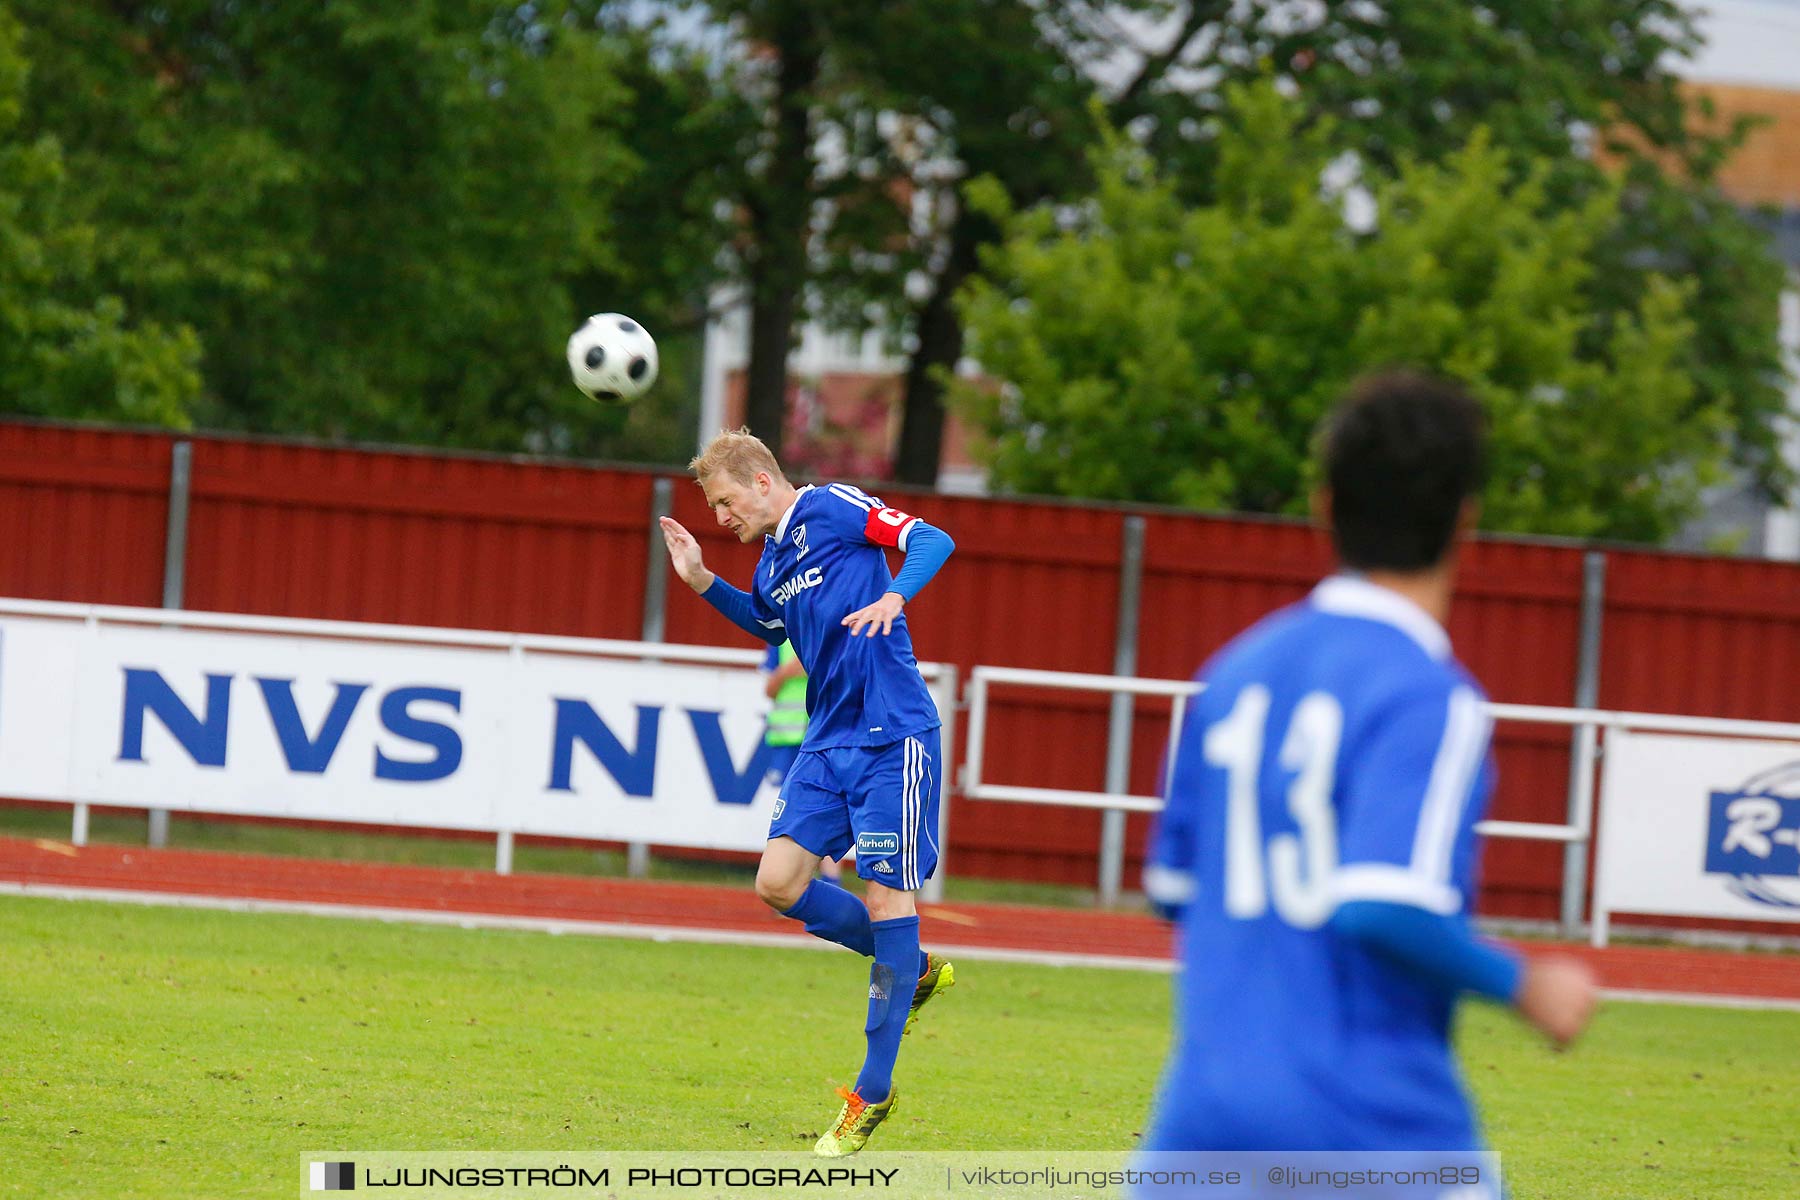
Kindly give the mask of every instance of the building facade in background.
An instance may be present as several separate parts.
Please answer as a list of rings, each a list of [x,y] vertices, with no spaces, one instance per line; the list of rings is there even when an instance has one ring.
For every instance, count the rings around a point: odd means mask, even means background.
[[[815,324],[807,324],[790,359],[782,462],[797,476],[880,481],[891,477],[891,464],[900,429],[906,359],[890,353],[880,333],[835,333]],[[737,428],[744,420],[749,337],[748,305],[715,302],[713,310],[724,314],[707,327],[698,444],[703,446],[720,428]],[[943,491],[961,494],[984,494],[987,475],[972,447],[970,429],[952,412],[946,419],[937,487]]]

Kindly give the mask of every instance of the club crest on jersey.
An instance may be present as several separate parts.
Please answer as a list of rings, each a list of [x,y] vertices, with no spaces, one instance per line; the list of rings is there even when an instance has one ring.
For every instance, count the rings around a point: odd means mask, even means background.
[[[773,589],[771,599],[777,605],[784,605],[804,590],[821,585],[823,581],[822,571],[816,567],[796,575]]]
[[[804,558],[809,551],[807,540],[805,523],[801,523],[795,527],[792,536],[792,541],[796,549],[796,561]]]

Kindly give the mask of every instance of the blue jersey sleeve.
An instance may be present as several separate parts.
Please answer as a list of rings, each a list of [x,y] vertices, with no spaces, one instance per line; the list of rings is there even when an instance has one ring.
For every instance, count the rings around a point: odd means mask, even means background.
[[[702,597],[725,617],[749,634],[777,648],[787,637],[785,626],[780,616],[754,593],[747,593],[726,582],[722,577],[715,575],[714,580]]]
[[[949,534],[906,512],[884,505],[880,499],[850,485],[835,482],[826,486],[826,527],[837,537],[901,551],[906,557],[901,570],[894,578],[892,589],[910,602],[935,575],[956,548]]]
[[[1480,804],[1492,726],[1483,699],[1473,687],[1446,679],[1442,683],[1410,689],[1368,722],[1357,744],[1346,746],[1340,761],[1339,868],[1334,879],[1333,896],[1339,904],[1362,900],[1407,904],[1441,915],[1463,912],[1466,900],[1459,864],[1467,859]]]
[[[1143,876],[1143,889],[1154,911],[1173,921],[1198,895],[1198,841],[1200,794],[1204,770],[1203,741],[1208,719],[1204,712],[1206,695],[1204,691],[1191,702],[1176,737],[1175,752],[1163,790],[1164,807],[1153,823]]]
[[[955,544],[948,534],[921,520],[915,519],[907,532],[904,564],[894,579],[893,590],[910,603],[946,562],[955,549]]]
[[[1522,978],[1522,964],[1516,953],[1474,935],[1465,916],[1431,913],[1411,905],[1358,899],[1340,905],[1329,920],[1333,930],[1364,945],[1423,980],[1449,992],[1471,991],[1507,1003],[1515,998]]]

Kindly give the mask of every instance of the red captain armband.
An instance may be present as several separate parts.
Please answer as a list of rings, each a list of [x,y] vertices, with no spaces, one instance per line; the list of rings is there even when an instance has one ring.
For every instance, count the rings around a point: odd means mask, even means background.
[[[866,540],[872,543],[902,549],[908,528],[919,519],[896,509],[890,508],[876,508],[869,512],[864,531]]]

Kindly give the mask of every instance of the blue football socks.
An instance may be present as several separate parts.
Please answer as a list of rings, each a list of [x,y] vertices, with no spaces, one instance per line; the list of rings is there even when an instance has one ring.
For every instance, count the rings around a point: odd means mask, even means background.
[[[815,878],[810,882],[798,901],[782,915],[802,922],[807,932],[845,947],[863,956],[872,956],[877,952],[868,911],[861,899],[840,887]]]
[[[866,1025],[867,1050],[864,1064],[856,1083],[856,1091],[868,1103],[882,1103],[891,1093],[893,1069],[919,975],[919,920],[917,915],[871,923],[875,952],[871,969],[868,1014]]]
[[[873,957],[876,951],[868,910],[860,899],[837,884],[821,878],[812,880],[798,901],[782,915],[802,922],[807,932],[845,947],[865,957]],[[928,956],[921,950],[917,955],[917,965],[914,982],[928,970]]]

